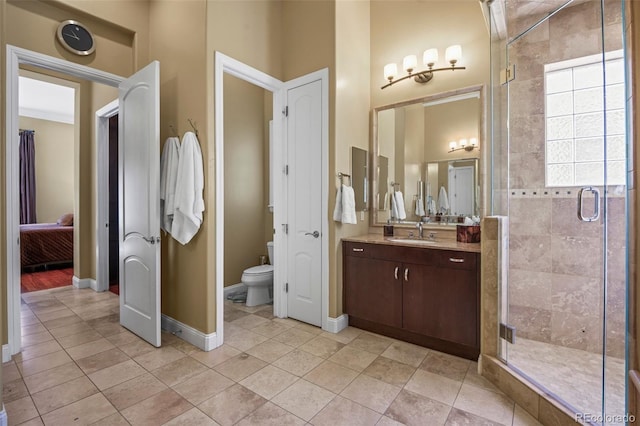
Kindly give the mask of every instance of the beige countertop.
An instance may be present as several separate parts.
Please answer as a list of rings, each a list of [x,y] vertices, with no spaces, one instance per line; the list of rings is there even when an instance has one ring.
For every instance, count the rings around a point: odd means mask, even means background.
[[[426,241],[413,238],[414,241],[410,238],[402,236],[386,237],[379,234],[368,234],[364,235],[341,238],[344,241],[374,244],[392,245],[425,248],[430,249],[451,250],[469,252],[474,252],[481,253],[481,243],[460,243],[453,239],[445,238],[437,239],[432,243],[430,242],[426,243],[420,241]]]

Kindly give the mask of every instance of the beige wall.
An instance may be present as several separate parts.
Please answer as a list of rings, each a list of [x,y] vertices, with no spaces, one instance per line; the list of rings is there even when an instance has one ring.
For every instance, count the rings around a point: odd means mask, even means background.
[[[459,142],[461,138],[469,139],[474,136],[480,141],[480,101],[476,98],[472,98],[424,108],[425,118],[424,125],[425,147],[425,161],[435,161],[479,157],[479,151],[475,150],[469,152],[462,150],[449,154],[449,142],[454,141]]]
[[[74,212],[74,125],[70,124],[21,116],[19,120],[19,128],[35,131],[36,200],[36,216],[38,223],[54,223],[62,214]]]

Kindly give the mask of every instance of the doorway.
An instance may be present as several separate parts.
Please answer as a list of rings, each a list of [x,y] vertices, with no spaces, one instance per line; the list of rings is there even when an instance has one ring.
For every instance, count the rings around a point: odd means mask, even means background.
[[[108,132],[108,148],[109,152],[108,159],[108,198],[109,196],[108,208],[109,212],[108,217],[108,244],[109,248],[108,255],[108,263],[109,277],[108,279],[109,291],[119,295],[119,239],[118,235],[119,223],[119,195],[118,172],[118,116],[117,114],[108,118],[108,124],[109,128]]]

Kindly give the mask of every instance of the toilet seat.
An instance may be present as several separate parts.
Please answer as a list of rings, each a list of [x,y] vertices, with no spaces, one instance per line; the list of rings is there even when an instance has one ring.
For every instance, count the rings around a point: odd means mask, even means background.
[[[243,273],[244,274],[251,276],[269,274],[269,273],[273,273],[273,265],[269,265],[265,264],[266,265],[260,265],[251,267],[244,270]]]

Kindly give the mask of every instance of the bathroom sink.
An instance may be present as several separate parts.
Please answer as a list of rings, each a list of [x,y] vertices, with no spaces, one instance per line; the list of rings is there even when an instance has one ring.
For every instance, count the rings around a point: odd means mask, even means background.
[[[432,245],[437,243],[437,241],[412,238],[392,238],[387,241],[405,243],[421,245]]]

